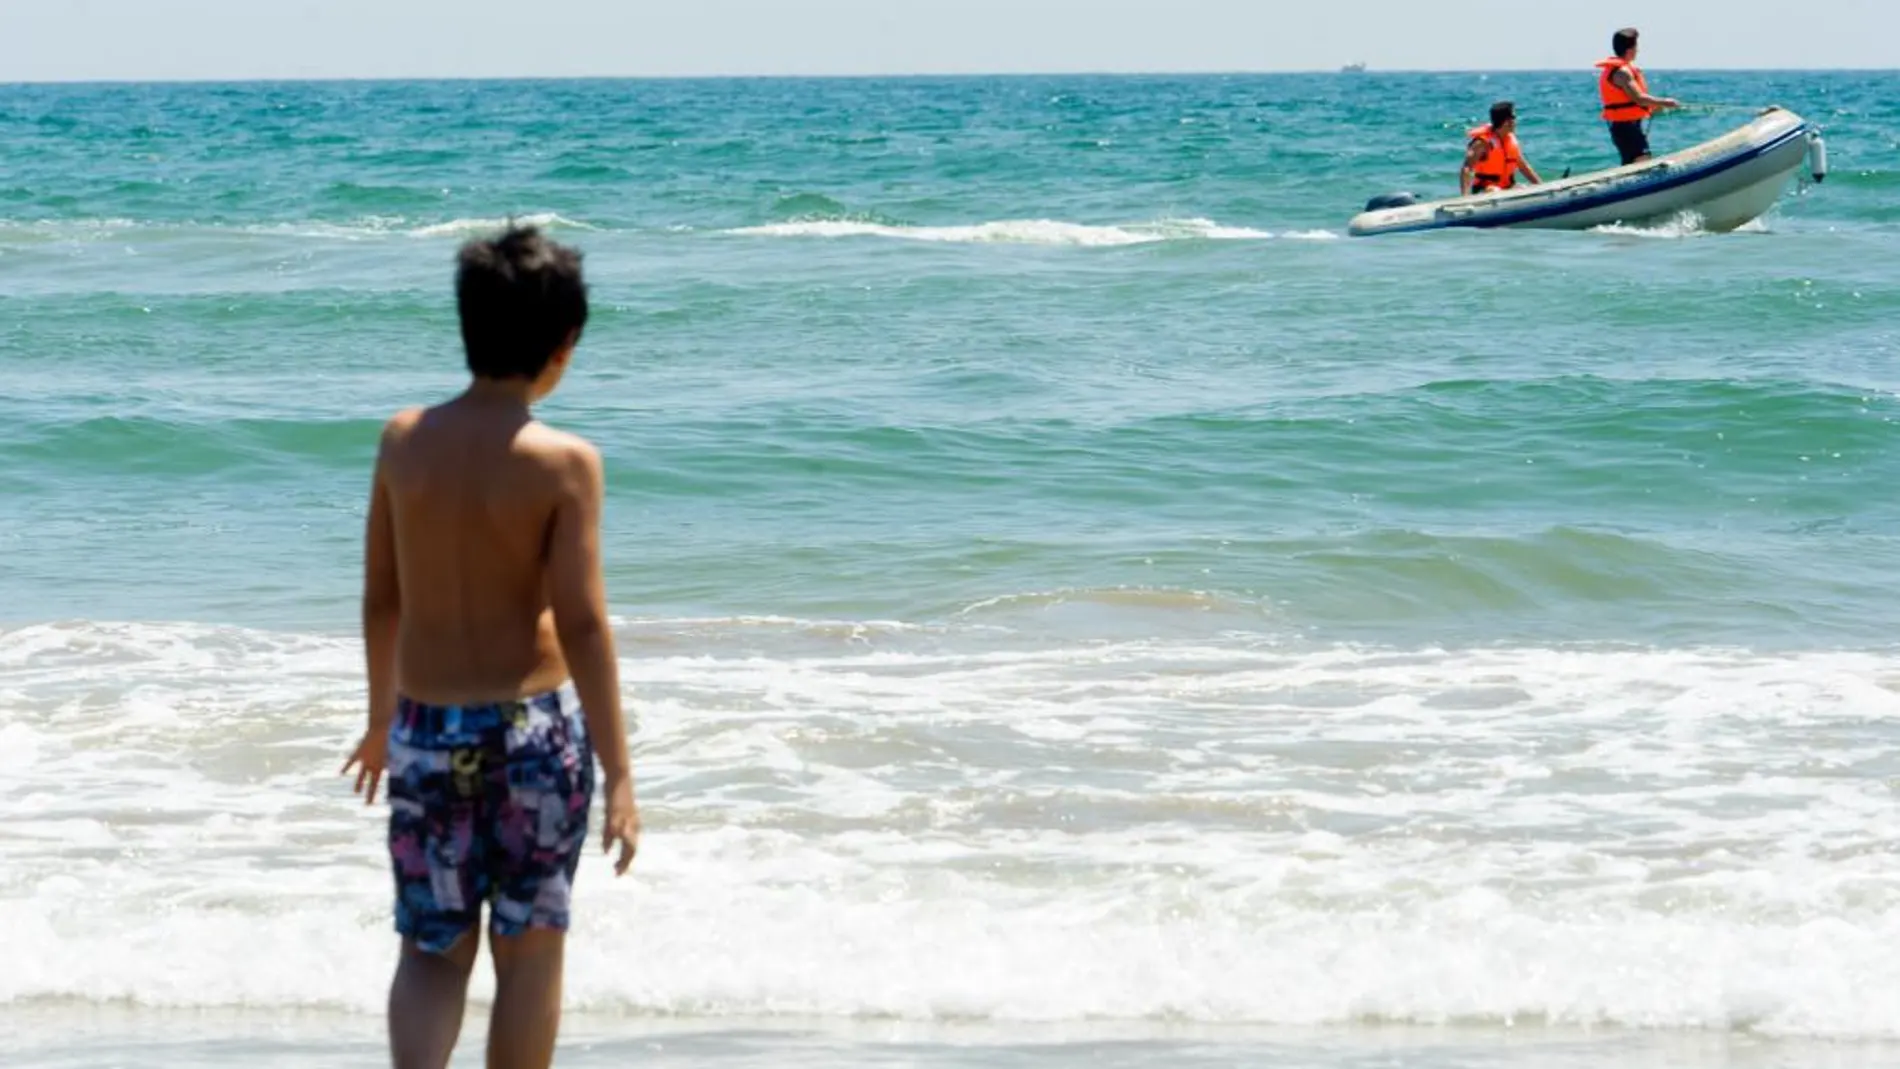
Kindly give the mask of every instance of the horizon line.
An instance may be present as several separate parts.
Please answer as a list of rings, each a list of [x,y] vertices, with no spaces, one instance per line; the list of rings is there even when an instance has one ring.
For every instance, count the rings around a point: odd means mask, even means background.
[[[610,74],[580,74],[336,75],[204,77],[172,76],[133,78],[57,77],[0,80],[0,87],[57,86],[195,85],[508,82],[613,82],[930,80],[1080,77],[1094,78],[1332,76],[1371,77],[1382,75],[1520,75],[1577,73],[1577,67],[1430,68],[1418,67],[1351,70],[1342,67],[1265,69],[1187,69],[1121,70],[1083,69],[1031,71],[779,73]],[[1729,73],[1787,74],[1792,73],[1895,73],[1900,67],[1685,66],[1648,68],[1665,74]]]

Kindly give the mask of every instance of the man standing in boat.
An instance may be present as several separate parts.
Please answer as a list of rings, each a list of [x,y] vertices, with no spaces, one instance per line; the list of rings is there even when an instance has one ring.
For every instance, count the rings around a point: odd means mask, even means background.
[[[1638,48],[1639,31],[1632,27],[1617,30],[1612,38],[1613,56],[1598,63],[1600,96],[1603,107],[1602,114],[1624,166],[1648,158],[1651,154],[1644,123],[1654,112],[1681,107],[1676,99],[1650,95],[1643,72],[1635,64]]]
[[[1460,195],[1511,189],[1515,184],[1515,177],[1521,170],[1532,183],[1540,183],[1541,179],[1523,156],[1515,134],[1516,120],[1513,101],[1499,101],[1490,108],[1490,124],[1469,130],[1467,151],[1460,177]]]

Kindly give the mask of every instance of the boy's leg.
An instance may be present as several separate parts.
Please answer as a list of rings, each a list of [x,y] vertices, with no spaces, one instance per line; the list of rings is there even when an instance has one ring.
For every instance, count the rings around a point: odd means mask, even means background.
[[[462,1027],[468,983],[480,943],[479,928],[472,928],[446,952],[438,954],[421,950],[413,940],[404,939],[400,960],[390,992],[388,1005],[390,1042],[394,1069],[446,1069]]]
[[[493,782],[491,841],[496,845],[489,866],[494,875],[489,931],[497,988],[490,1029],[488,1069],[543,1069],[551,1064],[560,1021],[565,938],[569,925],[573,883],[585,843],[593,783],[593,765],[582,713],[570,687],[520,703],[508,733],[505,775]]]
[[[546,1069],[552,1062],[560,1023],[564,964],[565,932],[534,930],[518,936],[491,936],[491,949],[497,985],[491,1020],[486,1064],[489,1069]]]
[[[395,928],[404,941],[388,1000],[390,1048],[396,1069],[445,1069],[462,1027],[468,982],[480,949],[481,904],[487,891],[480,817],[483,786],[479,776],[485,758],[484,731],[496,733],[476,710],[434,708],[400,700],[389,743],[389,847],[395,883]]]

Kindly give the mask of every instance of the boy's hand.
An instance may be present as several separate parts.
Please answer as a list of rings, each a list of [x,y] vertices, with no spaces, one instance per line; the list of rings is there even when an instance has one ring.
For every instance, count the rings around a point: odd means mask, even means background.
[[[640,827],[640,821],[630,776],[608,780],[603,839],[603,852],[610,852],[617,841],[620,846],[620,854],[615,866],[616,875],[625,875],[636,856]]]
[[[358,772],[352,793],[365,793],[366,787],[365,805],[373,804],[387,765],[388,731],[377,731],[373,729],[367,732],[339,773],[346,776],[353,768]]]

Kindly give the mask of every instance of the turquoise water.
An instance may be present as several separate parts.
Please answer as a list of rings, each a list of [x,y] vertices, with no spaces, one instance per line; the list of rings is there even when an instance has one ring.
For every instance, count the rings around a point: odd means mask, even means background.
[[[1345,222],[1376,192],[1455,190],[1462,133],[1497,95],[1517,100],[1528,157],[1548,176],[1614,163],[1587,71],[1559,74],[66,86],[0,87],[0,717],[0,789],[25,801],[0,838],[0,904],[23,925],[0,941],[0,1005],[343,1012],[370,1053],[390,939],[377,827],[330,778],[362,715],[354,625],[366,474],[382,418],[460,387],[450,273],[457,243],[519,215],[584,249],[596,306],[575,370],[544,416],[599,442],[611,469],[607,551],[650,817],[639,882],[583,871],[572,1003],[611,1047],[619,1022],[874,1021],[1153,1025],[1284,1027],[1308,1064],[1356,1065],[1382,1026],[1544,1029],[1591,1065],[1592,1027],[1700,1034],[1879,1042],[1900,1018],[1900,886],[1892,873],[1900,599],[1900,74],[1652,72],[1660,90],[1701,103],[1786,105],[1826,128],[1833,173],[1740,234],[1702,235],[1691,226],[1345,239]],[[1660,151],[1716,136],[1746,116],[1721,110],[1656,120]]]
[[[1193,591],[1296,632],[1789,642],[1882,641],[1893,623],[1894,346],[1900,289],[1892,256],[1900,166],[1892,74],[1672,75],[1683,99],[1783,103],[1829,128],[1834,180],[1784,202],[1762,233],[1661,242],[1623,234],[1482,234],[1387,242],[1329,240],[1371,192],[1455,184],[1458,133],[1495,93],[1519,99],[1527,151],[1544,170],[1605,165],[1609,147],[1574,76],[1445,76],[17,87],[0,92],[0,139],[10,163],[0,225],[5,358],[18,379],[0,408],[0,450],[15,507],[0,523],[17,565],[5,602],[13,619],[128,617],[347,626],[364,465],[385,411],[454,389],[459,366],[447,289],[453,244],[509,213],[541,217],[587,251],[599,307],[577,378],[547,414],[601,440],[614,464],[613,591],[629,613],[941,618],[991,598],[1067,590]],[[1657,122],[1658,147],[1687,145],[1738,121],[1723,113]]]

